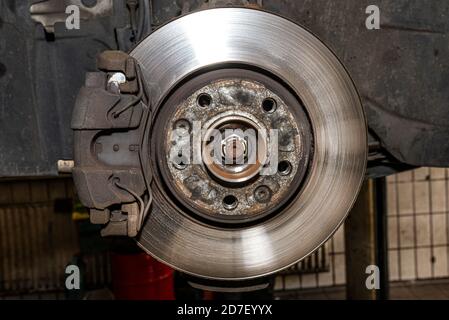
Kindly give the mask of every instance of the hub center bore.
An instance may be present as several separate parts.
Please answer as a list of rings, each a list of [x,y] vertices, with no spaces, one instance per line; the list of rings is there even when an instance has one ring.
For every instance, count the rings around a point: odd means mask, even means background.
[[[224,162],[225,166],[241,164],[244,160],[247,155],[247,142],[243,138],[238,135],[234,134],[233,136],[227,138],[222,141],[222,155]]]
[[[215,178],[228,183],[243,183],[248,181],[257,175],[267,160],[266,148],[267,142],[267,136],[262,134],[263,126],[256,118],[249,114],[243,113],[239,115],[232,114],[226,113],[219,114],[210,121],[211,125],[207,128],[202,147],[203,153],[202,158],[206,167]]]

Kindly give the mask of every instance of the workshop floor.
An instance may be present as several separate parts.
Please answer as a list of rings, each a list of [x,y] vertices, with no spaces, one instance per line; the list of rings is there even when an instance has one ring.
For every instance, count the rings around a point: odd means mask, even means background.
[[[449,280],[433,280],[431,281],[424,281],[402,282],[392,283],[390,289],[390,300],[449,300]],[[276,296],[281,299],[293,299],[316,300],[340,300],[345,299],[345,288],[343,285],[338,287],[334,287],[313,289],[297,291],[286,291],[277,293]]]
[[[397,282],[391,284],[390,295],[390,300],[449,300],[449,278],[443,280],[439,280],[412,282]],[[337,287],[331,287],[314,289],[282,291],[275,293],[276,299],[305,300],[345,300],[345,286],[339,286]],[[60,300],[65,298],[63,293],[49,293],[45,294],[33,294],[17,296],[0,297],[0,300],[6,299],[8,300],[12,299],[55,300]],[[111,299],[112,297],[108,290],[99,290],[92,293],[90,298],[95,299]]]

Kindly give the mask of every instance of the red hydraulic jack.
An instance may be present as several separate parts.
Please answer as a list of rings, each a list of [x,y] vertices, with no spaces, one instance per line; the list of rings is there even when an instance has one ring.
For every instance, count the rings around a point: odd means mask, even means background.
[[[141,253],[123,254],[113,253],[111,257],[112,261],[112,269],[113,291],[116,299],[121,300],[175,300],[174,285],[174,270],[158,261],[145,253]]]

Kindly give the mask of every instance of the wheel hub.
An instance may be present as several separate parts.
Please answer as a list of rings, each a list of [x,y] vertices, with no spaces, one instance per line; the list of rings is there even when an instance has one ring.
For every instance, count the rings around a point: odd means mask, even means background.
[[[223,114],[217,116],[217,120],[207,129],[202,146],[202,155],[204,164],[211,174],[220,180],[233,184],[237,184],[245,182],[249,180],[259,173],[262,166],[266,160],[266,137],[261,137],[256,133],[261,131],[262,127],[252,121],[249,117]],[[262,155],[263,159],[257,156]]]
[[[163,147],[158,154],[162,158],[158,161],[164,182],[175,195],[187,213],[221,223],[242,223],[253,222],[276,212],[291,199],[294,192],[298,192],[300,184],[306,174],[309,163],[313,138],[309,121],[301,104],[284,86],[267,76],[251,70],[241,69],[223,69],[202,74],[188,81],[175,92],[164,105],[164,111],[154,131],[159,132],[166,128],[173,128],[165,132]],[[291,170],[278,172],[279,163],[287,164]]]

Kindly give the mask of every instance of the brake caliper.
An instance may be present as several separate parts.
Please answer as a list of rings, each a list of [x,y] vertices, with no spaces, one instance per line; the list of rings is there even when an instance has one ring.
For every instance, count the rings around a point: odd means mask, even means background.
[[[97,57],[97,67],[100,71],[87,73],[85,83],[78,95],[73,114],[72,125],[74,132],[75,166],[72,172],[79,198],[83,204],[90,209],[90,218],[92,223],[105,225],[101,233],[104,236],[117,235],[133,237],[137,235],[151,204],[152,197],[150,188],[151,172],[149,165],[142,162],[142,154],[148,153],[148,136],[151,111],[148,101],[148,96],[138,63],[126,53],[119,51],[105,51]]]

